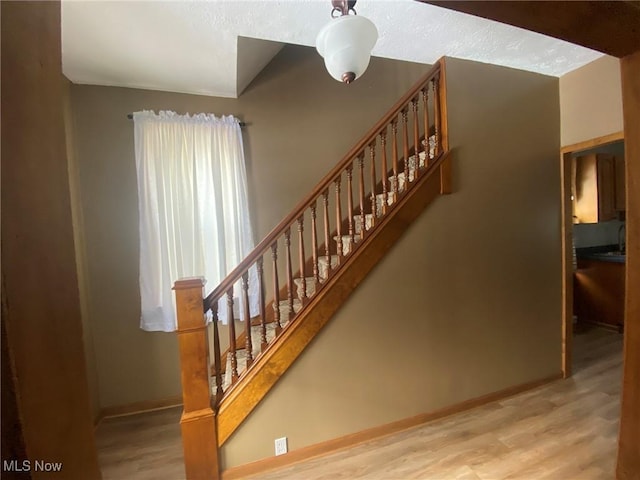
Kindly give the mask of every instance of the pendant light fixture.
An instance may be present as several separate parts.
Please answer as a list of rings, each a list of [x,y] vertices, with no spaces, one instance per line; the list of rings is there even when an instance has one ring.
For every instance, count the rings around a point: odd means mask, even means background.
[[[376,27],[369,19],[357,15],[354,9],[356,0],[331,0],[332,8],[331,14],[332,20],[319,31],[316,41],[316,48],[319,54],[324,58],[326,67],[330,75],[337,80],[349,84],[362,75],[368,66],[372,49],[377,41],[378,35]]]

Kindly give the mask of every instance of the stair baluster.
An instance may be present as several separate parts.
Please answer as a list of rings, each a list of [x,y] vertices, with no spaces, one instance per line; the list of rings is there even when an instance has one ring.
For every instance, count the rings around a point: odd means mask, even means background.
[[[279,282],[278,273],[278,265],[277,261],[278,257],[277,252],[277,242],[274,242],[271,247],[272,254],[273,272],[273,292],[274,298],[273,302],[274,320],[276,324],[276,336],[281,332],[282,328],[280,320]]]
[[[338,176],[334,182],[335,187],[336,211],[336,226],[337,240],[337,252],[338,260],[343,255],[342,248],[342,236],[341,227],[342,223],[341,202],[341,176]]]
[[[223,394],[223,387],[221,371],[221,354],[218,323],[218,302],[216,301],[211,305],[212,315],[213,340],[214,354],[213,363],[214,367],[215,389],[215,405],[217,405],[221,399]]]
[[[284,241],[286,252],[286,262],[287,284],[287,304],[289,313],[288,317],[289,321],[293,316],[294,314],[293,297],[293,276],[292,272],[291,251],[291,242],[290,238],[291,234],[291,230],[289,226],[284,233]]]
[[[412,109],[413,113],[414,149],[415,167],[414,180],[418,180],[420,169],[420,160],[419,155],[420,149],[419,136],[419,130],[418,101],[419,97],[417,95],[411,102]]]
[[[226,291],[227,301],[227,312],[229,339],[229,351],[231,371],[231,375],[232,385],[236,382],[239,376],[238,373],[236,340],[234,310],[233,285]]]
[[[426,152],[425,163],[425,167],[428,167],[430,163],[430,153],[429,130],[429,119],[428,96],[428,85],[421,90],[423,101],[423,107],[424,137],[425,145],[424,147]]]
[[[260,333],[261,351],[264,352],[268,346],[266,334],[266,306],[264,277],[263,264],[263,257],[261,254],[256,261],[259,288],[260,318]]]
[[[380,134],[382,162],[382,180],[381,178],[382,186],[382,192],[383,200],[382,211],[383,215],[387,213],[388,201],[388,168],[387,163],[386,140],[387,130],[386,125],[384,129]]]
[[[373,140],[369,145],[370,159],[370,165],[371,197],[371,211],[373,215],[373,219],[377,217],[377,212],[376,189],[376,178],[375,157],[376,141],[375,136]]]
[[[318,254],[317,226],[316,214],[317,202],[315,199],[310,207],[312,223],[312,252],[313,274],[314,280],[316,285],[318,285],[320,280],[319,279]]]
[[[403,131],[402,135],[403,145],[404,172],[404,190],[406,191],[409,185],[410,179],[409,156],[408,124],[408,111],[407,107],[403,108],[401,113],[402,119],[402,127]]]
[[[441,152],[440,131],[440,115],[441,117],[440,104],[438,90],[439,72],[433,80],[432,80],[434,96],[434,110],[435,150],[434,157],[435,155],[436,159]]]
[[[393,175],[393,200],[395,204],[398,200],[399,192],[399,173],[398,156],[397,133],[398,129],[397,124],[397,116],[393,118],[391,125],[392,131],[392,153]]]
[[[323,198],[324,212],[324,225],[325,247],[325,254],[327,259],[330,259],[330,235],[329,212],[329,204],[328,199],[329,193],[327,188],[322,194]],[[329,260],[328,270],[331,270],[331,263]]]
[[[248,271],[245,271],[242,276],[241,284],[243,296],[243,304],[245,327],[245,340],[246,362],[246,368],[248,369],[253,362],[253,350],[251,329],[252,329],[249,305],[248,282]]]
[[[353,164],[354,163],[350,162],[346,169],[347,181],[347,208],[348,230],[349,240],[351,249],[353,249],[355,242],[353,219],[354,214],[353,209]]]
[[[365,205],[364,177],[364,152],[362,152],[357,156],[359,171],[359,190],[360,212],[361,223],[360,224],[360,234],[362,239],[364,238],[366,229],[366,217],[364,205]]]
[[[304,216],[300,216],[297,220],[298,233],[299,249],[299,264],[302,293],[300,300],[304,303],[304,301],[307,297],[307,290],[305,264],[306,260],[304,244],[304,238],[303,234],[304,228],[303,224],[304,220]]]

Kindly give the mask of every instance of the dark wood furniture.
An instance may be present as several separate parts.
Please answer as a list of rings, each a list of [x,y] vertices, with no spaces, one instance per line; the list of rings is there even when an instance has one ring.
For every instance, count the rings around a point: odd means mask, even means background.
[[[574,275],[574,312],[577,316],[579,322],[585,322],[605,325],[623,332],[624,324],[624,299],[625,277],[625,264],[592,258],[578,258],[578,268]]]

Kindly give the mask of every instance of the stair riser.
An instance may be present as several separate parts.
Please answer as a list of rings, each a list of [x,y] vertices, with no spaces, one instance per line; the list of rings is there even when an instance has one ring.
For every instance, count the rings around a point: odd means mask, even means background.
[[[304,289],[300,278],[293,279],[296,286],[296,292],[298,300],[302,300],[305,298],[310,298],[315,294],[316,290],[316,283],[314,277],[306,277],[305,282],[306,284]],[[306,297],[304,294],[306,288]]]
[[[357,235],[361,235],[362,231],[362,217],[359,215],[354,216],[354,230]],[[374,223],[374,216],[371,214],[365,214],[365,229],[368,230],[372,228]]]
[[[320,257],[318,262],[319,272],[319,276],[321,281],[325,281],[329,276],[330,271],[328,262],[326,257]],[[337,268],[338,264],[338,257],[335,255],[331,255],[331,269]]]
[[[334,239],[335,242],[341,241],[342,255],[348,255],[352,250],[353,243],[357,243],[360,238],[360,235],[354,233],[353,241],[350,235],[343,235],[340,240],[339,237],[335,236]]]
[[[411,156],[409,159],[409,182],[413,182],[415,178],[415,156]],[[405,171],[400,171],[398,174],[398,192],[403,192],[405,189],[405,183],[406,175]],[[426,156],[425,152],[420,152],[420,159],[419,164],[421,169],[425,166],[425,162]],[[394,176],[393,175],[387,178],[392,190],[393,188]]]
[[[384,194],[379,194],[377,195],[376,196],[376,216],[379,217],[383,215],[384,198]],[[387,195],[387,210],[389,206],[393,205],[394,201],[393,194],[392,192],[388,192]]]

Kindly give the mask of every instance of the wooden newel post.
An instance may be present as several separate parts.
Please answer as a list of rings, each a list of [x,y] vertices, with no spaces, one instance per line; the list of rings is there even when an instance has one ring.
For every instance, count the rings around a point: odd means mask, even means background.
[[[199,278],[178,280],[174,285],[176,298],[179,348],[180,352],[182,391],[183,395],[183,413],[180,421],[183,445],[186,476],[187,480],[218,480],[220,476],[215,412],[211,407],[211,391],[209,363],[208,338],[203,309],[203,280]]]

